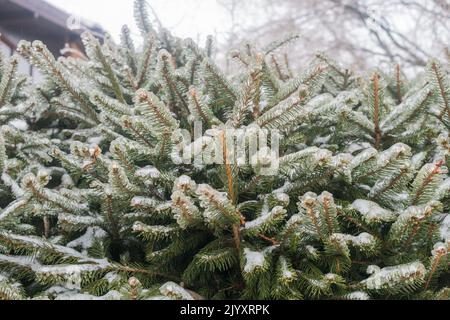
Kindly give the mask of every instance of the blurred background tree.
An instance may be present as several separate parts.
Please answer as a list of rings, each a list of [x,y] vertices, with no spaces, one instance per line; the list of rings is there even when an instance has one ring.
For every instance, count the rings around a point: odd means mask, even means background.
[[[409,75],[414,75],[421,70],[430,56],[448,62],[450,37],[450,0],[260,0],[153,0],[150,1],[152,18],[156,26],[160,24],[179,37],[190,37],[199,43],[204,43],[208,35],[214,36],[217,49],[216,60],[230,71],[241,66],[237,63],[232,63],[231,55],[226,56],[226,52],[239,48],[246,42],[255,43],[261,48],[288,33],[300,34],[300,39],[285,49],[289,53],[291,66],[293,70],[309,61],[317,51],[322,51],[349,67],[358,70],[377,67],[387,70],[394,64],[401,62],[402,71]],[[45,0],[49,3],[56,6],[70,14],[99,23],[117,42],[122,25],[126,23],[130,25],[130,33],[138,47],[142,44],[139,31],[133,25],[132,8],[133,0],[125,0],[112,4],[105,0]],[[0,30],[2,25],[2,20],[0,16]]]
[[[431,57],[449,59],[450,23],[450,2],[445,0],[395,0],[391,1],[379,0],[325,0],[321,1],[309,0],[248,0],[244,1],[232,0],[217,0],[230,15],[230,27],[223,44],[227,49],[231,49],[246,41],[264,45],[278,38],[282,34],[287,32],[298,33],[301,37],[289,51],[294,67],[307,61],[317,50],[322,51],[355,68],[364,68],[378,66],[387,67],[391,64],[401,61],[405,72],[413,73]]]

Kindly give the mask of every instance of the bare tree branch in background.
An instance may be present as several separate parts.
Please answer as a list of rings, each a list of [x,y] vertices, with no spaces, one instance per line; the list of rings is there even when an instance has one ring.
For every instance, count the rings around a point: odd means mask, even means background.
[[[450,40],[450,2],[446,0],[325,0],[321,1],[309,0],[248,0],[244,1],[228,0],[216,0],[232,14],[232,25],[227,43],[223,44],[229,49],[234,49],[238,42],[249,41],[255,42],[262,46],[286,33],[297,32],[302,36],[295,46],[289,49],[293,67],[296,67],[312,57],[316,51],[322,51],[342,62],[354,67],[373,67],[381,65],[388,66],[394,63],[402,63],[404,69],[414,72],[417,67],[425,65],[430,57],[446,58]]]

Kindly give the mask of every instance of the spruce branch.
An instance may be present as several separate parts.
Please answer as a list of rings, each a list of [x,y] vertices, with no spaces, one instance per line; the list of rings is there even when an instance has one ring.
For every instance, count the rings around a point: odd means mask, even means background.
[[[0,83],[0,108],[7,104],[15,91],[13,87],[15,79],[18,66],[18,57],[15,55],[8,60],[7,69],[3,72]]]
[[[125,99],[122,90],[121,86],[118,79],[111,66],[112,62],[107,57],[104,53],[99,41],[89,32],[85,32],[82,36],[83,42],[86,48],[87,53],[91,60],[100,62],[104,71],[106,72],[107,76],[111,83],[116,97],[121,103],[125,103]]]
[[[435,85],[438,91],[438,94],[442,102],[442,107],[441,105],[442,110],[439,114],[438,118],[442,121],[446,113],[449,119],[450,117],[449,92],[448,78],[444,75],[440,65],[436,61],[432,61],[429,66],[429,69],[431,73],[431,80]]]

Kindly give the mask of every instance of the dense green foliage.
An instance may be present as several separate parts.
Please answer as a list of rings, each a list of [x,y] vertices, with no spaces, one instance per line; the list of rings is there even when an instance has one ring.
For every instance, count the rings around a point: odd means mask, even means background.
[[[102,42],[87,33],[83,35],[88,59],[54,58],[42,42],[21,42],[17,51],[46,75],[46,81],[34,87],[16,74],[16,58],[0,60],[0,299],[149,299],[154,298],[199,299],[203,297],[215,299],[449,299],[449,241],[450,179],[447,168],[450,164],[450,85],[447,65],[431,60],[425,72],[409,82],[397,66],[390,75],[377,70],[364,75],[355,74],[321,54],[297,75],[276,60],[278,49],[296,37],[290,37],[261,50],[248,45],[234,55],[242,70],[231,77],[222,73],[213,61],[211,38],[203,49],[190,40],[181,40],[151,25],[144,1],[136,1],[135,16],[145,42],[141,51],[135,48],[128,29],[124,26],[120,45],[106,37]],[[267,176],[260,172],[272,155],[260,155],[258,164],[177,164],[172,157],[179,150],[196,153],[195,144],[209,145],[211,131],[223,136],[224,126],[240,129],[256,127],[280,130],[279,173]],[[193,132],[195,121],[203,123],[203,137],[195,142],[185,141],[175,134],[179,128]],[[224,145],[222,150],[226,159],[232,156]]]

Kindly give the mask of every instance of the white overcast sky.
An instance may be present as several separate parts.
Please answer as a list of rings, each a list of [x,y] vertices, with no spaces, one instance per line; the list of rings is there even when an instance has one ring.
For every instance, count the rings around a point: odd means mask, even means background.
[[[226,30],[227,24],[227,16],[225,11],[213,0],[148,0],[157,13],[164,26],[173,31],[176,35],[184,38],[189,37],[202,41],[208,34],[217,35]],[[100,24],[105,29],[116,39],[118,39],[121,27],[125,24],[129,25],[135,35],[139,34],[135,25],[133,15],[133,0],[119,0],[115,1],[107,0],[47,0],[47,1],[71,14],[77,15]]]

